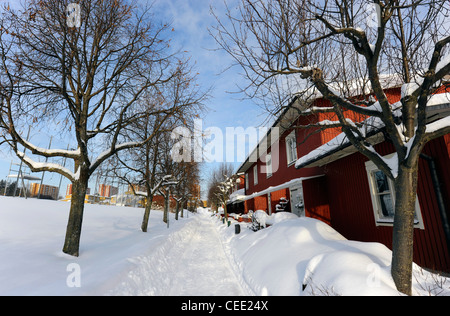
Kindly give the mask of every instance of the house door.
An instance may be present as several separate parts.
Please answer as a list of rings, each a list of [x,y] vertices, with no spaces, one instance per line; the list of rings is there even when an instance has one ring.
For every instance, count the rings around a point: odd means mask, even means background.
[[[304,201],[303,194],[303,189],[301,183],[300,186],[296,186],[295,188],[290,189],[290,193],[291,207],[292,212],[300,217],[304,217],[305,215]]]

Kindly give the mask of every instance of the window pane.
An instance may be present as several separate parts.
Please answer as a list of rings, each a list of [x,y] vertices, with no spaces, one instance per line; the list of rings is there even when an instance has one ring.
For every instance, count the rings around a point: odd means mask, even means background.
[[[289,164],[297,160],[296,140],[295,131],[292,131],[285,139],[287,156],[287,160],[288,164]]]
[[[270,177],[272,174],[272,161],[271,154],[270,154],[266,156],[266,165],[267,173],[267,177]]]
[[[287,138],[286,141],[287,154],[287,158],[288,162],[291,162],[292,160],[291,155],[292,157],[291,144],[291,139],[289,138]]]
[[[387,176],[381,171],[378,171],[373,173],[376,184],[378,194],[379,193],[390,192],[390,190]]]
[[[292,146],[293,142],[291,138],[290,138],[288,139],[287,140],[287,157],[288,163],[292,162],[294,158],[293,159],[293,155]]]
[[[393,218],[394,216],[394,208],[392,199],[391,194],[382,194],[384,195],[380,195],[379,197],[381,208],[382,213],[384,217]]]
[[[290,158],[291,160],[289,161],[293,161],[296,160],[297,156],[296,158],[296,144],[295,139],[291,139],[290,142]]]

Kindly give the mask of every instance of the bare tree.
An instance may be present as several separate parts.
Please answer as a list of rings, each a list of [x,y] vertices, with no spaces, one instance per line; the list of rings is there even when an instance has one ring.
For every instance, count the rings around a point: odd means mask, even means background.
[[[168,108],[175,109],[168,114],[161,114],[138,121],[133,126],[126,134],[129,141],[136,140],[144,141],[150,137],[153,139],[141,147],[123,152],[116,157],[121,167],[129,170],[122,177],[133,189],[136,184],[144,187],[145,191],[139,194],[146,197],[147,201],[141,227],[143,232],[147,232],[148,223],[153,200],[153,198],[160,188],[165,187],[170,184],[175,186],[175,183],[171,184],[169,180],[165,180],[167,174],[163,174],[162,167],[162,158],[167,156],[170,151],[172,146],[172,142],[168,140],[171,131],[180,124],[191,126],[193,125],[193,118],[199,115],[203,109],[202,102],[206,99],[207,94],[200,91],[195,83],[195,76],[192,75],[192,69],[187,62],[179,65],[183,68],[178,75],[165,85],[165,89],[159,94],[159,98],[163,98],[165,103],[168,103]],[[183,169],[181,166],[181,171],[174,173],[174,178],[180,183],[180,178],[183,174]],[[176,169],[180,169],[179,165]]]
[[[313,127],[317,129],[340,128],[356,149],[368,158],[395,183],[395,219],[393,233],[392,275],[398,290],[411,295],[414,220],[419,157],[426,143],[450,132],[450,118],[445,115],[435,122],[431,121],[427,105],[437,89],[445,84],[444,80],[450,71],[448,48],[450,42],[449,1],[422,0],[404,1],[399,0],[349,1],[282,0],[276,1],[242,0],[237,10],[228,9],[227,18],[218,19],[218,25],[213,34],[220,46],[229,53],[244,71],[244,75],[248,80],[248,86],[241,88],[252,97],[258,96],[265,100],[268,110],[275,115],[281,112],[287,98],[291,98],[293,93],[306,92],[298,95],[306,109],[303,114],[308,115],[326,113],[331,119],[297,127]],[[384,159],[367,140],[367,131],[383,128],[395,148],[395,162]],[[314,90],[331,102],[332,106],[327,108],[310,108],[308,101]],[[403,85],[401,102],[390,103],[384,88],[393,84]]]
[[[228,222],[228,217],[227,204],[230,198],[231,192],[232,192],[232,188],[235,186],[236,182],[239,178],[236,174],[228,176],[226,175],[223,176],[223,180],[218,184],[217,189],[218,187],[218,191],[216,194],[217,197],[219,202],[223,205],[224,211],[224,216],[226,221]]]
[[[90,176],[106,160],[121,150],[139,147],[151,139],[129,142],[125,141],[123,133],[134,121],[159,113],[167,114],[170,110],[157,103],[147,103],[148,107],[141,107],[138,100],[153,98],[159,87],[179,73],[178,62],[172,55],[167,33],[169,25],[157,22],[148,9],[130,1],[108,0],[78,1],[80,26],[68,23],[66,11],[71,0],[51,0],[45,1],[31,0],[26,2],[21,10],[15,11],[6,6],[1,9],[0,42],[1,64],[0,92],[2,112],[0,124],[5,140],[22,160],[35,172],[47,171],[62,174],[74,184],[69,218],[63,252],[78,257],[85,196]],[[60,123],[61,132],[76,141],[77,150],[42,149],[25,140],[21,131],[24,126],[41,126],[55,121]],[[56,163],[37,163],[35,159],[27,156],[19,149],[21,145],[34,155],[49,158],[62,157],[73,161],[73,171]],[[106,149],[101,153],[97,152],[96,147]]]
[[[162,158],[167,156],[171,149],[171,143],[168,139],[171,131],[179,125],[192,126],[194,117],[198,117],[203,110],[203,103],[209,94],[200,90],[196,83],[196,76],[193,68],[189,65],[189,61],[180,61],[178,73],[158,91],[157,95],[150,101],[164,104],[163,108],[172,109],[172,111],[149,116],[134,122],[124,133],[127,140],[131,142],[136,140],[143,142],[150,138],[152,138],[141,147],[124,151],[117,155],[117,163],[115,169],[119,166],[128,170],[123,174],[122,179],[130,184],[134,191],[134,186],[137,184],[146,190],[138,195],[145,196],[147,201],[141,228],[143,232],[147,232],[148,224],[153,198],[160,188],[168,185],[166,174],[162,174]]]
[[[158,164],[159,162],[158,172],[162,177],[170,175],[175,182],[165,186],[159,188],[159,194],[164,197],[164,208],[163,221],[168,224],[169,220],[170,204],[173,188],[176,184],[177,180],[175,175],[176,175],[178,167],[178,163],[172,159],[171,153],[173,146],[173,142],[169,133],[161,134],[160,144],[158,149],[159,153]]]
[[[217,168],[213,170],[210,176],[208,184],[208,201],[212,207],[215,206],[224,204],[228,201],[228,197],[223,195],[221,188],[223,187],[223,182],[227,179],[232,177],[234,173],[234,169],[231,163],[221,163]]]

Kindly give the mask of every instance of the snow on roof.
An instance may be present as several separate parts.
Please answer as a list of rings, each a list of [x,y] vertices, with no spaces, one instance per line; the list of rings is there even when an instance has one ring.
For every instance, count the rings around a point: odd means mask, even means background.
[[[246,159],[238,168],[238,172],[246,172],[255,162],[253,157],[259,157],[264,154],[260,149],[260,145],[266,142],[268,146],[261,146],[267,150],[283,133],[286,129],[285,127],[289,125],[288,122],[294,122],[299,116],[299,110],[304,111],[317,99],[323,98],[323,95],[313,85],[293,93],[293,97],[290,101],[286,108],[268,131],[265,136],[260,138],[259,142],[256,146],[250,153]],[[329,88],[333,90],[338,95],[354,96],[372,93],[371,84],[369,78],[360,78],[339,82],[334,82],[329,84]],[[380,74],[380,82],[383,88],[386,89],[398,87],[402,87],[403,81],[402,76],[398,74]],[[272,139],[272,129],[278,127],[279,131],[274,139]],[[375,110],[377,105],[372,106]],[[292,86],[299,86],[298,83]],[[298,78],[294,78],[295,83]]]
[[[243,199],[241,198],[245,198],[245,189],[243,188],[232,193],[229,198],[229,202],[233,202]]]
[[[294,185],[302,182],[303,181],[320,177],[324,176],[322,175],[316,175],[318,176],[305,177],[293,179],[277,186],[273,186],[269,187],[262,191],[258,192],[254,192],[253,194],[249,195],[241,195],[237,197],[234,201],[237,201],[242,202],[259,196],[266,195],[270,193],[294,186]]]
[[[350,142],[345,133],[342,133],[330,141],[312,151],[308,154],[298,159],[295,165],[297,169],[308,167],[322,166],[326,164],[345,157],[353,153],[357,152],[357,150]],[[384,141],[384,137],[381,133],[381,129],[384,128],[384,124],[379,118],[371,117],[364,122],[365,131],[363,131],[368,138],[368,142],[374,145]],[[450,109],[450,93],[443,93],[431,96],[427,104],[430,110],[439,109],[437,110]],[[450,125],[450,115],[444,118],[427,125],[427,132],[430,133],[444,126]],[[394,109],[399,110],[399,107],[392,106]],[[399,105],[402,103],[398,102],[396,103]]]

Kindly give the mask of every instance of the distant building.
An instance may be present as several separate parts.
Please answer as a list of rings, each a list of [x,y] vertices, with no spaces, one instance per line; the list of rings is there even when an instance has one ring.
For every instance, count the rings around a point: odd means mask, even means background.
[[[114,187],[110,185],[100,184],[99,189],[99,196],[106,197],[110,198],[110,197],[118,194],[119,190],[117,187]]]
[[[71,196],[72,194],[72,189],[73,185],[72,184],[68,184],[66,192],[66,196]],[[90,195],[90,193],[91,189],[89,188],[87,188],[86,195]]]
[[[145,186],[144,185],[132,184],[134,185],[129,185],[128,188],[127,194],[134,194],[134,192],[144,194],[142,193],[147,193],[147,190]]]
[[[31,197],[38,197],[40,193],[40,198],[49,197],[50,197],[55,200],[58,200],[59,190],[59,188],[57,187],[43,184],[42,186],[38,183],[31,183],[30,186],[30,193]]]
[[[195,209],[199,206],[203,205],[201,201],[201,186],[197,183],[192,183],[190,189],[191,195],[187,201],[187,205],[186,205],[189,210],[191,210]]]

